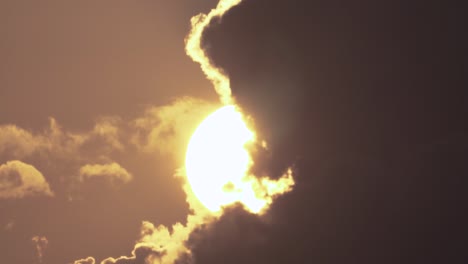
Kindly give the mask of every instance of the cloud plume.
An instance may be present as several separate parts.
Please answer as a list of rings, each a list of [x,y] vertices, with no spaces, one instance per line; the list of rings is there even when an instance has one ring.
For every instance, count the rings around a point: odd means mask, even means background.
[[[223,14],[233,7],[241,3],[241,0],[220,0],[215,8],[211,10],[208,14],[200,14],[191,18],[191,30],[185,41],[185,47],[187,55],[194,61],[198,63],[206,77],[212,82],[216,91],[219,95],[222,103],[226,104],[230,104],[234,103],[231,94],[230,82],[228,77],[222,70],[213,65],[202,46],[202,37],[205,30],[214,18],[218,18],[223,16]]]
[[[33,243],[35,247],[37,259],[38,259],[38,263],[40,264],[44,261],[43,260],[44,255],[49,243],[48,239],[44,236],[33,236],[31,240]]]

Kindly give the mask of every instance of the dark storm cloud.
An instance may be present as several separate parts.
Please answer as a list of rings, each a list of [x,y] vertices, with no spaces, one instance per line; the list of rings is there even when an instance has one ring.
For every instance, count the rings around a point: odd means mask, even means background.
[[[224,213],[217,221],[205,225],[193,231],[187,244],[192,250],[192,256],[187,255],[182,257],[176,262],[177,264],[194,263],[264,263],[268,258],[269,253],[266,246],[269,239],[270,232],[268,224],[257,216],[247,212],[240,206],[237,206],[227,209]],[[251,256],[255,256],[254,261]]]
[[[192,235],[189,245],[196,263],[385,263],[454,262],[462,257],[461,231],[466,220],[463,211],[467,198],[464,189],[466,185],[468,147],[466,79],[463,72],[462,51],[466,45],[462,23],[464,16],[460,9],[448,2],[428,2],[423,5],[402,1],[299,1],[253,0],[244,2],[211,26],[205,36],[205,46],[213,61],[230,75],[233,94],[240,105],[255,118],[258,132],[268,141],[269,151],[256,158],[262,161],[255,169],[265,171],[274,176],[280,175],[288,165],[296,164],[296,185],[294,191],[278,199],[265,217],[269,227],[256,236],[262,241],[251,245],[250,226],[255,220],[241,212],[227,214],[232,218],[201,229]]]

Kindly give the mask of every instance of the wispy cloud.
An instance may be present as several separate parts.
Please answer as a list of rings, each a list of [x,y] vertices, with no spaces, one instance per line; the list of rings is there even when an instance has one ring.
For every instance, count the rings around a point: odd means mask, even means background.
[[[81,182],[91,178],[102,178],[109,182],[111,185],[115,185],[124,184],[130,182],[134,177],[125,169],[118,164],[114,162],[106,164],[88,164],[81,167],[79,171],[80,178]]]

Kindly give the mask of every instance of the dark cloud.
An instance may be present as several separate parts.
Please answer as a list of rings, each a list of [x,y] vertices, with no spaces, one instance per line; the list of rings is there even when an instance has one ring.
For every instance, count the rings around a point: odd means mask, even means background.
[[[268,171],[270,175],[279,175],[293,163],[296,169],[296,185],[292,192],[278,199],[264,219],[268,224],[266,230],[258,227],[248,229],[259,219],[234,211],[215,224],[193,234],[189,243],[196,263],[419,263],[457,262],[463,258],[461,239],[466,219],[462,209],[467,200],[465,189],[468,170],[465,159],[468,155],[467,98],[462,55],[465,45],[463,24],[464,16],[460,9],[448,2],[428,2],[423,5],[404,1],[291,1],[259,0],[244,2],[212,25],[205,35],[205,46],[213,61],[230,75],[233,94],[240,105],[255,118],[257,129],[268,142],[269,151],[256,158],[261,161],[258,170]],[[251,232],[261,232],[251,238]]]
[[[181,264],[190,263],[265,263],[271,253],[267,251],[267,243],[270,238],[269,227],[267,223],[253,214],[247,213],[240,205],[226,210],[224,214],[215,222],[201,226],[193,231],[187,244],[192,250],[192,256],[187,255],[180,258],[176,263]],[[251,257],[255,256],[255,262]]]

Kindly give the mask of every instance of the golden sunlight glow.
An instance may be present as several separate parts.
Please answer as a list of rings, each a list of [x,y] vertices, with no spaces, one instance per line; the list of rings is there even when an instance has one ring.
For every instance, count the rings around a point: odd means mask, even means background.
[[[249,211],[253,213],[261,213],[272,201],[272,197],[290,190],[294,183],[290,169],[280,180],[273,180],[265,178],[261,179],[247,173],[253,162],[250,155],[244,145],[255,140],[255,134],[247,127],[240,112],[232,104],[219,109],[205,119],[198,127],[192,136],[188,146],[185,163],[187,178],[193,192],[200,202],[211,212],[220,212],[223,207],[239,202]]]

